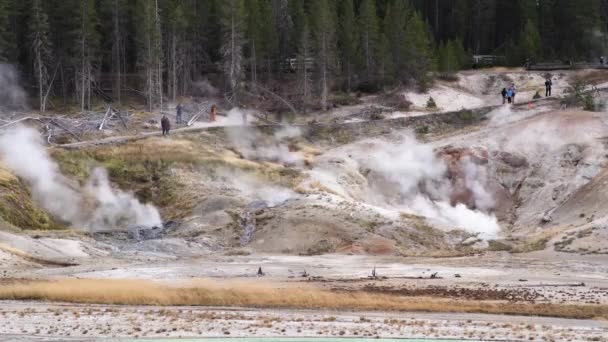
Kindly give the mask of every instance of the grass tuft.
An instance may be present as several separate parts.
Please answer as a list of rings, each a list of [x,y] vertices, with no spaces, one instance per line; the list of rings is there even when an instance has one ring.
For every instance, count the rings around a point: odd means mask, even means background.
[[[360,291],[354,292],[341,292],[325,290],[309,286],[303,287],[278,287],[274,284],[247,283],[203,282],[195,282],[174,286],[151,281],[133,280],[63,279],[62,280],[14,282],[0,285],[0,300],[33,300],[97,304],[143,305],[190,305],[232,307],[315,309],[396,311],[445,312],[527,315],[584,319],[599,318],[608,319],[608,305],[523,304],[495,301],[450,300],[424,297],[408,297],[397,295],[365,293]]]

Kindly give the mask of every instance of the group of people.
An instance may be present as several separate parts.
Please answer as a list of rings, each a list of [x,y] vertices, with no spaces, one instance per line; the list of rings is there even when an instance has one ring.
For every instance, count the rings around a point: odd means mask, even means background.
[[[168,117],[164,113],[161,119],[161,128],[163,136],[169,135],[171,128],[171,123]],[[179,103],[176,107],[176,118],[175,123],[178,125],[183,123],[183,111],[184,107],[182,103]],[[217,108],[214,103],[211,108],[209,115],[209,122],[216,122]]]
[[[516,88],[514,83],[508,88],[504,88],[501,92],[503,103],[504,105],[507,101],[510,105],[510,103],[515,103]]]
[[[515,103],[515,96],[517,92],[516,89],[515,84],[513,84],[508,88],[503,88],[501,92],[502,97],[503,101],[503,104],[507,103],[512,104],[510,103]],[[552,81],[550,77],[548,77],[545,82],[545,97],[549,97],[552,96]]]

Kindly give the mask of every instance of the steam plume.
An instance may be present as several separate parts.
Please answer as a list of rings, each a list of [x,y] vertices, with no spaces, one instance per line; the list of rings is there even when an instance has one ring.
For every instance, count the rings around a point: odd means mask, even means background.
[[[73,184],[64,176],[60,172],[58,166],[49,156],[38,132],[31,128],[20,126],[0,134],[0,156],[3,162],[20,177],[26,180],[30,185],[34,200],[56,217],[74,226],[94,230],[126,228],[130,225],[153,226],[162,224],[161,218],[156,208],[150,205],[142,204],[130,194],[111,187],[105,170],[100,168],[93,170],[90,178],[84,187]]]
[[[309,174],[312,179],[330,191],[352,199],[383,207],[401,210],[427,217],[430,221],[448,229],[459,228],[488,239],[495,238],[500,229],[496,218],[484,210],[491,209],[494,204],[492,196],[484,187],[485,169],[465,158],[462,163],[466,187],[472,192],[477,210],[471,210],[465,204],[450,205],[450,198],[453,190],[446,173],[447,167],[443,161],[436,156],[431,146],[419,143],[411,132],[403,135],[397,144],[385,140],[373,139],[351,145],[331,152],[321,160]]]
[[[26,95],[22,88],[19,85],[19,79],[18,74],[13,66],[8,64],[0,64],[0,113],[26,109]]]
[[[302,156],[289,150],[287,140],[301,135],[300,129],[296,127],[286,126],[282,129],[278,131],[271,137],[266,136],[254,128],[242,125],[238,127],[231,127],[228,131],[229,138],[237,150],[247,159],[277,162],[292,165],[298,165],[302,164],[303,160]],[[246,113],[241,110],[234,108],[227,114],[230,122],[235,120],[230,118],[241,117]]]

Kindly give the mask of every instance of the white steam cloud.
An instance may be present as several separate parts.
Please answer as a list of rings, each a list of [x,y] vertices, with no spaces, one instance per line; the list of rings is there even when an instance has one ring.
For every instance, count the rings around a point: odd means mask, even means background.
[[[75,227],[79,227],[91,230],[99,230],[123,228],[133,225],[153,227],[161,225],[162,221],[158,210],[153,206],[140,203],[133,195],[111,187],[105,170],[100,168],[94,169],[87,183],[82,187],[73,183],[60,173],[58,165],[50,158],[44,146],[43,141],[38,132],[31,128],[20,126],[0,134],[0,155],[2,162],[19,176],[29,183],[34,200],[55,216]]]
[[[244,125],[236,127],[231,127],[227,130],[229,138],[234,146],[243,157],[247,159],[254,160],[275,162],[295,166],[303,164],[303,158],[300,154],[290,151],[288,140],[295,138],[301,135],[300,129],[296,127],[286,126],[282,129],[278,131],[272,136],[268,136],[260,132],[258,129]],[[245,111],[236,108],[229,111],[228,116],[228,122],[238,121],[240,117],[242,122],[247,121],[243,119],[249,114]]]
[[[298,194],[287,188],[275,185],[271,185],[263,181],[252,175],[240,172],[224,170],[222,174],[227,175],[229,183],[235,188],[237,189],[247,198],[254,201],[263,201],[270,207],[274,207],[282,204],[288,200],[298,197]]]
[[[488,182],[487,169],[473,162],[469,156],[465,156],[461,161],[461,167],[464,172],[465,187],[472,192],[475,207],[486,212],[494,208],[496,203],[491,193],[485,188]]]
[[[369,140],[337,149],[320,158],[317,164],[309,174],[308,186],[316,182],[323,188],[347,198],[387,208],[391,208],[427,217],[431,222],[446,229],[458,228],[476,234],[481,238],[488,239],[495,238],[500,230],[496,217],[488,212],[495,205],[492,196],[485,188],[486,171],[484,166],[476,164],[466,157],[460,161],[464,179],[464,185],[471,194],[474,201],[475,209],[470,209],[464,204],[459,203],[455,205],[450,204],[453,187],[447,174],[448,168],[444,161],[437,157],[431,146],[419,143],[411,132],[402,136],[399,142],[395,143],[378,139]]]
[[[23,89],[19,85],[19,80],[18,73],[12,65],[6,64],[0,64],[0,113],[21,110],[25,109],[26,99],[26,95]]]
[[[196,95],[204,97],[213,97],[217,95],[219,91],[206,79],[204,79],[193,83],[193,89],[196,93]]]

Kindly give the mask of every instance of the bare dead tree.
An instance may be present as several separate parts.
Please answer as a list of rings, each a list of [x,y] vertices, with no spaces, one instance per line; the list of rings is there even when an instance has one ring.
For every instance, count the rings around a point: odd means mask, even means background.
[[[154,11],[155,17],[155,25],[156,37],[155,41],[156,59],[157,71],[156,80],[156,84],[158,93],[160,110],[162,111],[163,107],[163,89],[162,78],[163,72],[162,49],[162,36],[160,16],[159,13],[158,0],[155,0],[155,7]]]
[[[48,71],[48,64],[51,58],[50,47],[50,42],[48,36],[48,19],[42,8],[40,0],[34,0],[32,4],[32,8],[29,26],[31,28],[30,37],[31,37],[35,77],[38,85],[39,107],[41,112],[46,112],[46,105],[51,84]]]
[[[242,64],[243,55],[242,50],[244,42],[243,33],[243,4],[242,0],[227,0],[223,4],[224,8],[223,27],[224,31],[221,52],[223,59],[223,69],[228,81],[231,94],[227,98],[230,102],[238,104],[238,88],[243,75]]]
[[[112,9],[113,29],[112,56],[112,71],[114,75],[113,89],[113,93],[114,97],[119,105],[121,104],[121,94],[122,72],[121,48],[122,40],[120,18],[120,0],[114,0]]]

